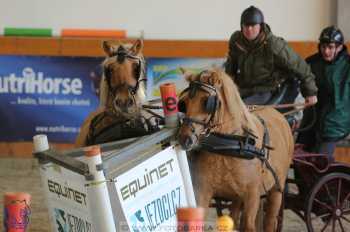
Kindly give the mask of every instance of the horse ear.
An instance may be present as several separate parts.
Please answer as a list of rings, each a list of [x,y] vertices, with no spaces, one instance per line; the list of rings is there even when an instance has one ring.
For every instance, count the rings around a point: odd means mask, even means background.
[[[133,45],[130,49],[130,50],[132,53],[132,54],[136,55],[142,52],[143,48],[143,41],[141,39],[137,39]]]
[[[114,47],[111,41],[103,41],[102,48],[103,46],[103,49],[107,56],[111,57],[112,55],[113,57]]]
[[[208,83],[213,86],[216,87],[221,87],[222,85],[222,79],[220,77],[219,73],[215,71],[213,71],[209,77],[208,79]]]
[[[184,75],[187,71],[185,68],[181,67],[179,67],[180,72]]]
[[[186,69],[182,67],[179,68],[180,71],[183,75],[185,80],[189,82],[193,81],[193,75],[194,77],[193,73]]]

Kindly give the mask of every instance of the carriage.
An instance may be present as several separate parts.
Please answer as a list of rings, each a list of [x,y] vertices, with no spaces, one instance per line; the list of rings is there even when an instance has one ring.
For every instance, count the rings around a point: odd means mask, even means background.
[[[293,163],[291,167],[295,175],[287,179],[289,189],[285,192],[284,203],[284,208],[291,210],[304,220],[309,232],[318,231],[349,231],[350,227],[350,165],[345,163],[335,162],[329,162],[328,157],[323,154],[316,154],[305,152],[301,144],[297,144],[295,148]]]

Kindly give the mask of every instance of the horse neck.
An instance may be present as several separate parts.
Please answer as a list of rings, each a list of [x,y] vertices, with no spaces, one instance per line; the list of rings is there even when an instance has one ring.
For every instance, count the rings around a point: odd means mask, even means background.
[[[214,118],[214,124],[217,125],[214,129],[213,132],[219,133],[222,134],[233,134],[242,135],[244,131],[243,129],[244,127],[244,123],[243,116],[237,113],[237,115],[233,115],[228,112],[228,110],[222,109],[221,110],[217,112]]]
[[[214,120],[218,126],[213,130],[217,133],[226,134],[244,135],[247,130],[253,133],[257,133],[257,126],[255,121],[255,116],[250,113],[246,107],[242,104],[236,104],[234,112],[229,112],[228,108],[222,107],[216,114]]]

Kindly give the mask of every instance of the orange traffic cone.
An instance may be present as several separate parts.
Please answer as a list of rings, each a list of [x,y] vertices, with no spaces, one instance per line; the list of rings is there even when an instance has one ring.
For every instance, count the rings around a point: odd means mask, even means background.
[[[4,220],[5,232],[25,232],[27,227],[29,223],[30,211],[29,204],[30,206],[31,195],[27,193],[21,192],[7,192],[4,196]]]
[[[205,214],[204,208],[178,208],[177,211],[177,231],[182,232],[203,232],[204,230],[204,224],[203,222]]]

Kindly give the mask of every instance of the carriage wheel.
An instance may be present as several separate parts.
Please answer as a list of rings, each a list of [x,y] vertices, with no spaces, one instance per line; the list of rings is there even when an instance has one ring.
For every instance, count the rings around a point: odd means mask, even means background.
[[[341,232],[350,231],[350,175],[345,173],[331,173],[321,178],[312,189],[307,200],[307,206],[305,212],[305,220],[309,232],[322,231]]]

